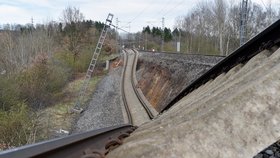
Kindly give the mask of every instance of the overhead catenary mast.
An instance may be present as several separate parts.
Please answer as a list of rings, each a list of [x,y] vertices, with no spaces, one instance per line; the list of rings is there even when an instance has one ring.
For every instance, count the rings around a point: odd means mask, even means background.
[[[116,52],[119,53],[119,38],[118,27],[119,21],[117,17],[116,19],[116,30],[115,28],[116,32]]]
[[[240,11],[240,46],[242,46],[246,41],[246,34],[247,20],[248,14],[247,16],[248,12],[248,0],[242,0]]]
[[[90,63],[86,74],[85,77],[84,81],[80,90],[79,95],[77,99],[76,103],[73,109],[71,109],[75,112],[81,113],[83,110],[81,106],[81,103],[83,99],[88,85],[93,73],[97,60],[101,51],[101,49],[105,40],[107,33],[109,27],[111,26],[113,18],[113,14],[109,13],[108,15],[102,31],[97,44],[94,52]]]
[[[162,19],[162,35],[161,48],[161,52],[163,52],[164,48],[164,30],[165,26],[164,21],[164,16]]]

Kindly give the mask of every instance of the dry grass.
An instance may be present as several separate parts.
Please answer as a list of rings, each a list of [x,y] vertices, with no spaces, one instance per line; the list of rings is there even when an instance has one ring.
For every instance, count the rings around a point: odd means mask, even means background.
[[[61,96],[61,99],[56,103],[54,105],[47,108],[40,112],[40,123],[42,127],[43,130],[40,137],[43,139],[47,139],[53,137],[53,134],[61,129],[69,131],[71,128],[73,120],[74,122],[75,116],[78,114],[72,113],[71,114],[71,110],[74,106],[77,100],[77,97],[80,90],[80,88],[83,83],[83,78],[79,78],[69,83],[63,90],[59,95]],[[81,105],[84,105],[91,97],[95,89],[98,82],[102,78],[101,76],[97,76],[97,77],[92,78],[89,83],[86,93],[86,94],[81,101]]]

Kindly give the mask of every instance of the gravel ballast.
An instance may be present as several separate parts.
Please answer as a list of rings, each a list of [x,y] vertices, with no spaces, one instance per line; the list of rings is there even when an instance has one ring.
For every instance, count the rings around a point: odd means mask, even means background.
[[[116,125],[123,124],[124,120],[122,112],[122,106],[123,104],[121,98],[121,92],[120,88],[121,76],[122,67],[118,67],[108,73],[100,82],[97,86],[96,91],[95,91],[89,104],[85,110],[77,120],[76,124],[74,126],[73,133],[83,132],[91,130],[103,128]]]

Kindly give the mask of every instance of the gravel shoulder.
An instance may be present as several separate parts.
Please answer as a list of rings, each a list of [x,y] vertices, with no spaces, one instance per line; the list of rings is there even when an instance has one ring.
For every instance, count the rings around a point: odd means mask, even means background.
[[[73,133],[83,132],[91,130],[103,128],[116,125],[123,124],[124,122],[124,118],[122,112],[122,107],[123,103],[121,99],[121,92],[120,88],[121,76],[122,67],[118,67],[108,73],[100,82],[97,86],[96,90],[93,94],[92,99],[89,104],[85,110],[77,120],[76,124],[75,124],[73,129]]]

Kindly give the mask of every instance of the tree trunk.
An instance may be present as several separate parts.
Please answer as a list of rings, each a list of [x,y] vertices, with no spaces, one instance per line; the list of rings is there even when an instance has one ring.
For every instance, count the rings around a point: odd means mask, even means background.
[[[225,53],[226,57],[229,53],[229,45],[230,39],[230,35],[228,33],[227,39],[226,50],[226,55]]]
[[[224,54],[223,45],[223,38],[222,29],[220,29],[219,32],[219,47],[220,55],[223,55]]]

